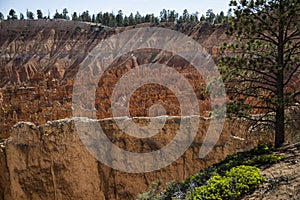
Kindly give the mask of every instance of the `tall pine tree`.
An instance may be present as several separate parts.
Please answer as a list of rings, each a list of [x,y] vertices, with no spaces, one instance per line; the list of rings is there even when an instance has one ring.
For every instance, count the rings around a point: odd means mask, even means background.
[[[227,82],[227,91],[231,98],[231,102],[228,105],[228,109],[232,114],[252,120],[255,126],[263,124],[273,127],[275,131],[275,147],[279,147],[284,143],[285,137],[285,124],[286,120],[285,111],[288,107],[294,105],[298,102],[300,93],[299,83],[300,67],[300,0],[232,0],[230,4],[232,6],[233,16],[230,21],[228,33],[236,39],[234,43],[224,45],[224,54],[219,60],[219,67],[224,75],[225,82]],[[264,113],[259,115],[253,115],[254,112]]]

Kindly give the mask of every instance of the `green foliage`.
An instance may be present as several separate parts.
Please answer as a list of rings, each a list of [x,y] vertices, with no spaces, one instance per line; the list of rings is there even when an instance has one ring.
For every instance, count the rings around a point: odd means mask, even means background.
[[[75,29],[75,32],[81,32],[81,27],[77,26]]]
[[[255,157],[252,159],[247,161],[246,164],[250,165],[267,164],[274,164],[279,162],[285,158],[285,156],[276,155],[272,154],[267,154],[269,155],[262,155]]]
[[[233,196],[234,194],[230,189],[231,187],[232,179],[229,177],[217,175],[213,175],[207,182],[207,185],[199,186],[201,187],[196,187],[194,192],[190,193],[187,197],[187,199],[200,200],[207,199],[207,200],[211,199],[217,200],[221,200],[225,198],[229,198]]]
[[[214,191],[219,190],[218,194],[224,197],[228,197],[229,199],[233,199],[245,192],[252,191],[256,187],[256,183],[261,182],[261,180],[258,175],[259,174],[256,167],[267,166],[279,162],[285,157],[273,154],[274,148],[271,144],[261,144],[249,151],[241,152],[227,157],[226,159],[219,163],[211,166],[186,179],[180,183],[172,182],[167,185],[166,189],[162,190],[159,186],[152,187],[151,191],[145,193],[140,196],[140,199],[161,199],[169,200],[174,199],[185,199],[186,195],[193,198],[193,192],[197,191],[197,195],[201,194],[205,196],[205,199],[219,199],[215,192],[210,193],[209,191]],[[241,173],[241,175],[234,175],[235,172]],[[251,180],[250,173],[255,179]],[[229,185],[229,190],[228,187],[228,181],[231,181]]]
[[[73,12],[72,17],[72,21],[78,21],[79,20],[78,17],[77,12]]]
[[[27,9],[26,14],[27,19],[33,20],[34,19],[34,15],[33,12],[32,12],[28,10]]]
[[[187,197],[187,199],[198,200],[214,200],[235,199],[242,195],[250,192],[257,188],[261,182],[265,180],[263,176],[260,175],[260,170],[256,167],[242,165],[237,167],[232,168],[230,171],[226,171],[226,173],[224,176],[216,175],[212,176],[207,182],[207,184],[199,187],[196,187],[194,191],[190,193]]]
[[[281,146],[284,141],[284,130],[286,121],[285,116],[285,108],[296,104],[299,100],[300,90],[292,80],[297,80],[298,72],[300,69],[299,45],[300,29],[300,0],[262,0],[230,0],[231,11],[235,14],[230,18],[227,33],[234,38],[234,43],[226,44],[222,47],[223,54],[219,60],[219,69],[223,76],[223,80],[226,84],[227,90],[227,94],[230,99],[227,110],[230,116],[243,117],[254,122],[254,128],[262,124],[275,129],[275,147]],[[256,117],[250,114],[254,112],[264,113],[260,117]]]
[[[20,13],[20,20],[24,20],[24,16],[23,13]],[[1,21],[1,16],[0,19]]]
[[[275,150],[273,146],[269,144],[260,144],[257,146],[252,150],[251,149],[251,153],[253,153],[257,155],[261,155],[269,153],[274,150]]]
[[[43,17],[42,11],[39,9],[37,11],[37,17],[38,19],[42,19]]]
[[[71,13],[69,18],[67,8],[64,8],[61,14],[57,9],[54,15],[53,14],[53,19],[63,19],[75,21],[79,21],[97,23],[101,24],[105,26],[115,27],[132,26],[143,23],[152,23],[157,24],[160,22],[169,22],[181,24],[182,23],[205,21],[210,23],[219,24],[228,21],[228,17],[224,15],[224,12],[222,11],[218,14],[213,14],[212,9],[208,9],[206,18],[203,14],[201,21],[198,17],[199,13],[197,12],[191,14],[185,9],[181,16],[174,10],[168,10],[164,9],[160,12],[160,16],[156,16],[153,14],[147,14],[143,16],[138,11],[135,15],[131,13],[129,16],[123,14],[123,10],[119,10],[116,15],[112,12],[100,12],[97,14],[90,14],[88,10],[84,11],[82,14],[75,12]],[[17,15],[14,14],[16,13],[12,8],[6,19],[17,19]],[[39,8],[36,14],[38,19],[46,19],[47,17],[44,17],[42,12]],[[34,19],[34,15],[32,11],[27,11],[27,19]],[[4,16],[0,11],[0,20],[4,20]],[[47,18],[50,19],[50,12]]]
[[[0,12],[0,20],[4,20],[4,16],[2,12]]]
[[[8,19],[17,19],[16,11],[14,9],[10,9]]]
[[[254,165],[263,164],[261,163],[254,162],[257,161],[255,158],[261,155],[273,155],[271,154],[274,149],[274,148],[272,145],[268,144],[259,144],[259,145],[252,149],[253,150],[242,152],[240,152],[234,155],[228,156],[227,155],[226,159],[218,164],[217,172],[221,174],[222,174],[226,173],[224,172],[234,167],[241,165]]]
[[[213,23],[216,16],[213,12],[213,10],[212,9],[208,9],[206,13],[206,20],[211,23]]]
[[[260,175],[260,169],[256,167],[252,166],[248,166],[243,165],[236,167],[231,169],[231,170],[226,172],[226,176],[231,178],[233,187],[236,194],[238,196],[245,194],[256,189],[259,185],[259,184],[265,180],[263,176]]]

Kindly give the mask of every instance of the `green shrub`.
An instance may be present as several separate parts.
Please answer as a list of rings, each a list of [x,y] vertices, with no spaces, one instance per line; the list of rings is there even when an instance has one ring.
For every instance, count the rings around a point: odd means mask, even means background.
[[[265,163],[260,163],[258,162],[262,160],[256,159],[256,157],[263,156],[266,154],[270,154],[274,149],[272,145],[268,144],[259,144],[258,146],[249,151],[241,152],[238,153],[233,155],[227,156],[225,160],[224,160],[218,164],[217,165],[218,168],[216,172],[223,175],[227,170],[229,170],[234,167],[241,165],[250,165],[263,164]],[[269,163],[272,164],[274,163]]]
[[[256,155],[261,155],[269,153],[274,150],[274,147],[272,145],[268,144],[259,144],[259,145],[250,151],[252,153]]]
[[[75,32],[81,32],[81,27],[77,26],[75,29]]]
[[[231,169],[230,171],[226,172],[226,176],[231,177],[232,179],[232,183],[234,187],[235,192],[239,197],[241,194],[245,194],[256,189],[259,185],[261,182],[265,180],[263,176],[260,175],[260,169],[256,167],[252,166],[248,166],[242,165]]]
[[[187,199],[196,200],[214,200],[235,199],[242,195],[250,192],[257,188],[262,181],[264,181],[264,177],[260,176],[260,169],[256,167],[250,166],[240,165],[242,166],[234,167],[229,172],[228,170],[224,176],[216,175],[212,176],[207,182],[207,184],[199,187],[196,187],[195,190],[187,195]]]
[[[225,183],[229,180],[227,179],[222,181],[217,179],[220,177],[228,177],[228,173],[233,170],[240,169],[236,167],[245,165],[250,166],[259,166],[267,164],[273,164],[278,162],[285,158],[283,156],[275,155],[271,152],[275,149],[271,145],[265,144],[261,144],[249,151],[241,152],[226,157],[226,159],[205,169],[201,170],[196,174],[188,178],[181,182],[173,182],[167,185],[167,186],[164,190],[160,190],[152,188],[152,191],[143,194],[145,198],[139,198],[142,199],[165,199],[163,200],[183,199],[187,196],[191,197],[191,199],[200,199],[201,194],[206,195],[206,199],[218,199],[218,196],[214,193],[210,194],[210,197],[207,197],[208,194],[204,191],[208,191],[212,188],[225,188],[229,186]],[[235,199],[237,195],[248,190],[252,191],[253,187],[251,183],[248,189],[243,183],[235,182],[236,178],[233,178],[230,186],[230,190],[226,190],[218,193],[222,196],[231,196],[224,198]],[[191,195],[195,193],[197,187],[198,197]],[[240,187],[241,192],[239,193],[235,188]],[[250,174],[245,173],[241,173],[246,177]],[[251,179],[244,178],[242,179],[249,180],[250,183]],[[206,185],[211,182],[210,186]]]
[[[257,156],[251,159],[252,160],[247,160],[245,163],[245,164],[250,165],[260,165],[269,164],[273,164],[277,163],[281,161],[286,157],[284,156],[277,155],[271,154],[266,154],[268,155],[263,155]]]
[[[208,180],[207,185],[200,186],[195,188],[195,192],[190,195],[192,196],[187,196],[188,199],[198,200],[205,200],[203,199],[212,200],[221,200],[225,198],[231,198],[233,194],[230,189],[231,183],[232,182],[231,178],[218,175],[214,175]]]

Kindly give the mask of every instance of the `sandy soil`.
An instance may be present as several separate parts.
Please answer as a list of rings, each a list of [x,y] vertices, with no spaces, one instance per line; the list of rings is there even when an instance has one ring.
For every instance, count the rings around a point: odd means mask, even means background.
[[[297,144],[281,148],[277,153],[281,155],[285,155],[286,157],[285,161],[279,163],[266,168],[261,170],[266,179],[266,182],[261,185],[258,190],[256,190],[253,194],[245,196],[242,200],[270,200],[268,199],[277,200],[300,200],[300,143]]]

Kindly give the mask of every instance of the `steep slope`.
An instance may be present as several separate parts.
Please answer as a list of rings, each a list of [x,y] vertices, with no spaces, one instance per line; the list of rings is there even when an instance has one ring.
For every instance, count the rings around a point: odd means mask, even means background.
[[[29,121],[39,125],[48,121],[72,117],[71,101],[73,82],[80,65],[87,55],[101,40],[110,36],[133,28],[154,26],[154,24],[144,24],[134,27],[126,27],[113,29],[79,22],[73,22],[62,20],[22,20],[0,21],[0,100],[0,138],[7,138],[10,127],[19,121]],[[114,86],[123,75],[135,66],[147,63],[156,56],[158,52],[141,51],[134,56],[130,54],[123,56],[112,65],[103,75],[102,82],[97,90],[96,108],[98,118],[102,119],[112,116],[110,105],[110,96]],[[216,58],[219,46],[228,39],[224,32],[224,26],[215,27],[209,24],[185,24],[163,23],[156,26],[179,31],[193,38],[203,46]],[[180,111],[172,93],[166,88],[162,88],[158,85],[150,85],[138,90],[132,98],[130,111],[132,116],[148,116],[147,108],[157,101],[157,94],[163,94],[160,100],[167,108],[167,115],[179,115]],[[203,95],[202,78],[187,62],[173,55],[166,54],[155,62],[171,65],[186,77],[194,88],[204,115],[209,112],[209,99]]]
[[[201,118],[201,122],[196,139],[187,152],[175,162],[163,169],[145,174],[130,174],[114,170],[102,164],[87,152],[76,132],[72,116],[72,102],[73,82],[79,68],[83,61],[101,40],[135,27],[125,27],[113,29],[90,24],[60,20],[40,20],[32,21],[25,20],[21,21],[0,21],[0,138],[9,138],[1,142],[0,165],[0,198],[9,199],[135,199],[137,194],[145,191],[152,182],[162,178],[167,182],[173,180],[182,180],[203,168],[223,159],[228,154],[251,148],[261,141],[272,141],[272,135],[265,134],[250,136],[246,135],[246,124],[235,124],[227,121],[221,137],[211,153],[204,159],[199,159],[199,149],[203,143],[203,138],[209,122],[208,118]],[[128,53],[117,59],[104,74],[100,80],[96,92],[96,113],[112,142],[120,147],[132,152],[143,152],[154,151],[165,145],[171,140],[178,129],[180,110],[178,106],[178,102],[171,91],[166,88],[154,84],[139,88],[132,96],[130,100],[130,116],[144,117],[149,115],[148,108],[159,100],[166,108],[167,114],[176,117],[168,117],[168,122],[160,134],[147,140],[136,140],[127,136],[117,128],[115,122],[108,118],[112,116],[110,103],[112,91],[115,85],[122,76],[135,67],[153,61],[171,66],[185,76],[195,91],[203,115],[209,115],[210,99],[203,93],[203,77],[183,59],[168,52],[163,52],[163,57],[158,57],[162,51],[155,51],[143,50]],[[193,38],[206,48],[216,61],[218,53],[218,48],[223,42],[230,40],[224,33],[224,26],[213,26],[207,23],[183,24],[163,23],[158,25],[152,24],[141,24],[136,27],[149,27],[156,26],[179,31]],[[147,125],[147,118],[137,118],[137,124]],[[152,114],[159,116],[159,109]]]
[[[193,143],[183,155],[171,164],[158,170],[146,173],[128,173],[110,168],[100,162],[89,152],[79,136],[75,126],[75,121],[80,119],[67,119],[50,122],[39,126],[26,122],[20,122],[15,125],[10,132],[11,137],[0,144],[0,199],[10,200],[21,199],[32,199],[36,200],[45,199],[101,199],[105,200],[122,199],[136,199],[138,194],[146,191],[150,184],[161,179],[165,183],[175,180],[180,181],[188,177],[202,169],[222,160],[229,154],[252,148],[262,141],[269,141],[271,137],[266,134],[259,137],[248,137],[245,133],[245,126],[238,123],[227,122],[217,143],[209,154],[203,159],[199,159],[199,152],[211,120],[203,118],[199,118],[199,129]],[[124,121],[124,118],[113,119],[105,119],[98,121],[109,139],[117,146],[128,151],[141,153],[152,152],[168,144],[173,138],[180,125],[180,117],[167,117],[165,125],[160,133],[151,138],[137,139],[124,133],[117,128],[116,120]],[[122,154],[118,154],[107,147],[107,158],[113,163],[115,157],[124,157],[124,165],[135,167],[130,159],[126,159]],[[144,125],[149,119],[136,117],[135,122],[139,125]],[[198,117],[187,117],[186,120],[191,121]],[[96,144],[99,139],[91,134]],[[162,161],[157,158],[154,164],[158,164]]]
[[[262,170],[262,174],[266,177],[266,182],[263,183],[254,193],[243,198],[243,200],[257,200],[280,199],[288,199],[295,200],[300,199],[300,173],[299,175],[300,167],[300,145],[298,142],[297,144],[285,147],[280,149],[278,153],[286,157],[285,161],[275,164],[268,168]]]

